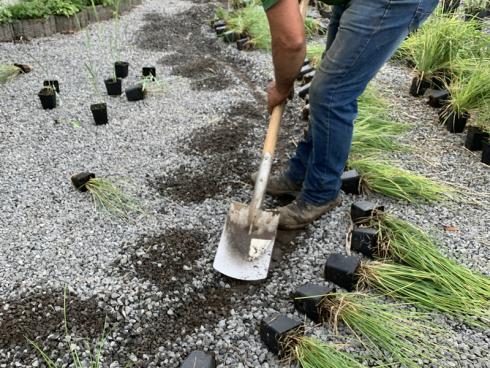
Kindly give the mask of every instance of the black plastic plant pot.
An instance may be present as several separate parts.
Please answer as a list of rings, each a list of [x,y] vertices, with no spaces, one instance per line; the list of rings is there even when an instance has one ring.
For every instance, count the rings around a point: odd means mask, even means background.
[[[221,27],[226,26],[226,22],[225,21],[220,19],[221,20],[217,20],[212,23],[212,28],[215,29],[218,27]]]
[[[82,172],[77,174],[76,174],[71,177],[71,181],[74,187],[77,189],[82,192],[86,192],[87,190],[86,185],[90,179],[91,179],[95,178],[95,174],[87,172]]]
[[[114,65],[115,69],[116,78],[121,78],[123,79],[127,77],[129,72],[129,64],[128,62],[120,61],[116,61]]]
[[[218,36],[219,36],[225,33],[228,29],[226,25],[223,26],[215,27],[215,31]]]
[[[145,92],[143,86],[144,85],[136,85],[131,87],[130,87],[125,90],[125,93],[128,101],[136,101],[143,100],[145,97]]]
[[[302,81],[305,85],[306,84],[310,83],[313,79],[316,73],[316,71],[314,70],[308,73],[303,76]]]
[[[439,119],[440,123],[444,124],[447,130],[452,133],[462,133],[466,126],[469,117],[469,113],[464,113],[460,115],[456,113],[456,112],[452,110],[442,109],[439,113]]]
[[[47,110],[48,109],[52,109],[56,108],[57,104],[56,94],[54,89],[50,87],[43,87],[38,94],[41,104],[43,109]]]
[[[419,77],[414,77],[411,84],[410,91],[409,91],[412,96],[417,97],[421,96],[425,94],[426,90],[430,88],[431,84],[430,82],[424,79],[421,80]]]
[[[378,233],[377,229],[373,228],[365,227],[355,227],[351,233],[351,250],[364,255],[371,258],[376,254],[376,250],[378,245]]]
[[[154,76],[152,77],[156,78],[156,67],[143,67],[142,70],[142,76],[145,77]]]
[[[260,335],[262,340],[271,352],[277,355],[281,355],[284,353],[283,348],[283,344],[289,333],[290,334],[303,334],[304,331],[302,322],[288,317],[284,315],[278,315],[264,319],[261,323],[260,328]]]
[[[214,356],[209,354],[202,351],[193,351],[185,360],[182,364],[180,368],[216,368],[217,365]]]
[[[104,80],[108,95],[113,96],[118,96],[122,94],[122,78],[118,78],[115,80],[111,78]]]
[[[468,126],[467,134],[465,142],[465,146],[468,150],[473,151],[477,151],[482,150],[484,140],[489,138],[489,133],[484,131],[479,127],[474,126],[470,126],[469,128]]]
[[[487,165],[490,165],[490,141],[487,139],[482,142],[482,157],[481,162]]]
[[[352,221],[355,223],[359,223],[364,221],[370,218],[378,212],[384,212],[384,206],[375,204],[371,202],[362,200],[355,202],[351,205],[351,209],[350,213]]]
[[[433,89],[431,90],[430,90],[427,96],[428,96],[428,104],[432,107],[436,108],[440,108],[446,105],[449,99],[450,95],[448,91],[444,89],[439,90],[435,90]]]
[[[298,74],[297,79],[299,81],[301,81],[305,75],[315,70],[311,65],[308,64],[303,66]]]
[[[322,322],[322,317],[318,307],[327,294],[335,292],[335,287],[319,285],[311,283],[308,283],[295,290],[292,296],[295,308],[299,313],[304,314],[310,319],[316,323]]]
[[[60,89],[59,82],[58,80],[46,80],[43,82],[43,86],[48,87],[54,88],[53,89],[57,92],[55,93],[60,93]]]
[[[341,185],[341,189],[345,192],[343,193],[352,194],[357,194],[355,195],[361,194],[361,175],[355,170],[348,170],[343,173],[341,177],[342,184]]]
[[[103,125],[108,124],[108,120],[107,107],[106,103],[100,103],[98,104],[92,104],[90,107],[92,114],[94,119],[95,125]]]
[[[329,281],[349,291],[355,290],[358,279],[357,271],[360,265],[361,257],[356,255],[354,256],[348,256],[336,253],[329,256],[326,262],[324,273],[325,280]]]
[[[245,37],[240,39],[236,42],[237,49],[241,51],[247,50],[251,48],[250,39],[249,37]]]
[[[309,93],[309,88],[310,90],[311,83],[309,83],[303,86],[298,89],[298,95],[301,99],[305,100],[305,99]]]

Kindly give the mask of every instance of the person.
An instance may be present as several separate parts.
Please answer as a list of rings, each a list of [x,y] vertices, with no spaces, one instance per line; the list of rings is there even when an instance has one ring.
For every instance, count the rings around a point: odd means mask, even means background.
[[[353,131],[353,123],[357,114],[357,100],[371,80],[410,32],[414,31],[433,11],[439,0],[345,0],[343,4],[333,6],[333,11],[328,28],[325,53],[312,81],[309,93],[310,114],[308,134],[299,144],[294,156],[290,159],[287,170],[280,174],[270,176],[267,191],[272,196],[292,195],[296,199],[286,206],[280,208],[279,229],[297,229],[305,227],[341,203],[341,177],[349,154]],[[284,103],[292,91],[295,78],[304,61],[306,50],[305,31],[297,0],[262,0],[270,26],[275,80],[267,88],[269,113],[276,106]],[[336,3],[344,0],[329,0]]]

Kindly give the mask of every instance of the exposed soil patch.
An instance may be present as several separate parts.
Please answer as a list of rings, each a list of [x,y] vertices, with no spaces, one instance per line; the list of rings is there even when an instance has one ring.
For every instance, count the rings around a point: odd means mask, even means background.
[[[163,234],[159,236],[148,238],[144,238],[136,245],[136,249],[130,257],[130,263],[133,267],[139,278],[150,281],[163,291],[172,289],[176,286],[192,280],[195,274],[195,261],[199,259],[202,250],[208,240],[206,234],[197,230],[169,229]],[[126,266],[120,264],[120,269],[126,269]]]
[[[254,122],[257,124],[259,120],[263,119],[262,115],[258,112],[256,106],[250,103],[242,102],[230,109],[221,120],[211,126],[207,126],[194,130],[192,133],[181,145],[185,154],[196,154],[201,155],[220,154],[233,152],[239,149],[239,147],[244,145],[252,130]],[[252,144],[249,142],[248,147]]]
[[[226,66],[219,63],[213,58],[200,58],[200,59],[189,62],[179,66],[175,66],[172,71],[172,74],[181,76],[192,79],[191,88],[197,90],[210,90],[217,91],[225,89],[232,84],[232,80],[226,72]]]
[[[18,346],[26,348],[31,354],[36,353],[26,340],[28,338],[35,341],[46,348],[47,353],[57,349],[59,342],[63,340],[64,332],[63,299],[63,290],[47,291],[17,300],[1,302],[0,317],[0,349],[12,349]],[[106,319],[109,324],[112,318],[103,311],[98,307],[96,299],[82,300],[75,295],[69,294],[67,298],[67,314],[68,326],[70,333],[78,337],[86,338],[90,341],[100,336],[104,329]],[[21,348],[22,355],[17,357],[12,361],[23,361],[29,357]]]

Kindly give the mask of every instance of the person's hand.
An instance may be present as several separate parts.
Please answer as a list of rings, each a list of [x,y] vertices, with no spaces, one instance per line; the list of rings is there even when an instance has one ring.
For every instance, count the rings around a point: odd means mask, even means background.
[[[285,102],[290,95],[291,92],[293,87],[291,87],[288,91],[284,92],[285,91],[281,92],[278,88],[275,82],[271,82],[268,86],[267,89],[268,105],[268,109],[269,113],[272,113],[273,108]]]

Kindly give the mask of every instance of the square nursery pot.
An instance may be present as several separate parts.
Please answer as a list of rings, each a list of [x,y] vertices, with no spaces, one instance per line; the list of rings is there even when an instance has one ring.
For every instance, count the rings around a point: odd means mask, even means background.
[[[185,360],[182,364],[180,368],[216,368],[216,360],[213,356],[202,351],[193,351]]]
[[[490,165],[490,141],[487,139],[482,142],[482,157],[481,162],[487,165]]]
[[[0,42],[9,42],[13,40],[14,38],[14,33],[13,28],[11,23],[0,23]]]
[[[356,255],[354,256],[348,256],[336,253],[334,253],[328,257],[325,266],[324,274],[325,280],[329,281],[349,291],[353,291],[356,287],[358,279],[357,270],[359,267],[361,261],[361,257]]]
[[[139,84],[138,85],[130,87],[125,90],[125,94],[127,98],[128,101],[136,101],[143,100],[145,97],[145,92],[143,86],[144,85]]]
[[[55,90],[51,88],[47,87],[43,87],[38,94],[41,104],[43,109],[47,110],[48,109],[52,109],[56,108],[57,104],[57,100]]]
[[[48,87],[50,87],[56,91],[56,93],[60,93],[60,89],[59,82],[58,80],[46,80],[44,81],[43,82],[43,86]]]
[[[116,77],[118,78],[122,78],[123,79],[127,77],[129,72],[129,64],[128,62],[120,61],[116,61],[114,65]]]
[[[211,23],[211,27],[215,30],[219,27],[223,27],[226,26],[226,22],[224,20],[220,19],[216,19]]]
[[[303,76],[302,81],[303,84],[307,84],[311,82],[313,79],[316,73],[316,71],[314,70],[308,73]]]
[[[352,194],[357,194],[355,195],[361,194],[361,175],[355,170],[348,170],[343,173],[341,177],[342,184],[341,185],[341,189],[345,192],[343,193]]]
[[[54,16],[49,16],[44,18],[32,19],[18,20],[12,23],[15,39],[26,39],[28,40],[40,37],[44,37],[49,36],[56,33],[56,24]]]
[[[285,353],[283,350],[283,343],[289,334],[303,334],[303,324],[299,321],[280,314],[275,316],[264,319],[260,326],[260,335],[262,340],[270,351],[275,354],[280,356]]]
[[[248,37],[244,37],[237,41],[236,46],[238,50],[243,51],[252,49],[252,46],[250,42],[250,38]]]
[[[310,90],[311,83],[308,83],[302,86],[298,89],[298,95],[301,99],[305,100],[309,93],[309,88]]]
[[[409,92],[412,96],[417,97],[424,95],[427,89],[431,87],[431,82],[424,79],[420,79],[419,77],[413,77]]]
[[[92,114],[94,119],[95,125],[103,125],[108,124],[108,120],[107,107],[106,103],[99,103],[97,104],[92,104],[90,107]]]
[[[297,79],[299,81],[301,81],[305,75],[316,70],[309,64],[303,66],[298,74]]]
[[[87,172],[83,172],[76,174],[71,177],[71,181],[74,187],[78,190],[82,192],[86,192],[87,190],[86,185],[90,179],[95,178],[95,174]]]
[[[465,141],[465,146],[468,150],[473,151],[477,151],[482,150],[484,140],[489,138],[489,133],[484,131],[479,127],[474,126],[470,126],[467,131],[467,135]]]
[[[362,254],[372,259],[376,251],[378,243],[378,233],[377,229],[368,227],[355,227],[351,233],[351,243],[350,248],[354,251]]]
[[[361,201],[357,201],[352,204],[350,213],[352,222],[357,223],[362,222],[370,218],[378,212],[382,212],[385,210],[384,206],[375,204],[371,202],[362,200]]]
[[[217,35],[220,36],[224,34],[228,31],[228,27],[225,25],[221,26],[218,26],[214,28]]]
[[[452,110],[442,109],[439,113],[439,123],[444,124],[447,130],[452,133],[462,133],[466,126],[469,117],[469,113],[463,113],[462,115],[458,115],[457,113]]]
[[[110,78],[105,80],[104,81],[108,95],[113,96],[120,96],[122,93],[122,79],[118,78],[114,79]]]
[[[304,314],[310,319],[316,323],[322,322],[322,317],[319,310],[319,306],[322,301],[326,296],[327,294],[335,292],[335,288],[330,286],[319,285],[311,283],[308,283],[295,290],[292,296],[295,308],[299,313]]]
[[[156,78],[156,67],[143,67],[142,70],[142,75],[143,77],[154,76],[152,77]]]
[[[427,94],[428,100],[428,104],[432,107],[436,108],[440,108],[446,105],[449,99],[450,95],[448,91],[444,89],[438,90],[430,89],[428,95]]]

